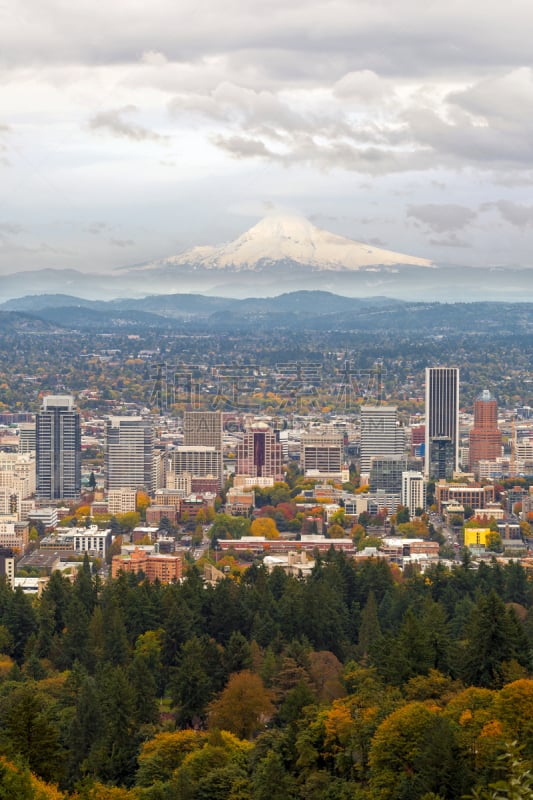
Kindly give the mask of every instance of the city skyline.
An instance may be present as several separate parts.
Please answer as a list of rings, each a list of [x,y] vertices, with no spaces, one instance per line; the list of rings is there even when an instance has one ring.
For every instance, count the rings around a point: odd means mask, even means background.
[[[99,273],[176,254],[194,245],[222,244],[236,237],[271,210],[301,213],[320,227],[374,246],[408,253],[443,264],[532,266],[533,212],[530,196],[533,168],[531,97],[533,81],[528,32],[533,10],[525,0],[513,4],[513,14],[500,4],[432,5],[423,14],[412,0],[379,4],[338,2],[329,8],[315,0],[286,7],[277,0],[256,4],[237,0],[227,9],[206,0],[199,5],[160,0],[148,10],[122,1],[99,9],[82,1],[73,7],[29,1],[22,9],[10,0],[1,7],[3,104],[0,122],[0,275],[31,269],[64,267]]]

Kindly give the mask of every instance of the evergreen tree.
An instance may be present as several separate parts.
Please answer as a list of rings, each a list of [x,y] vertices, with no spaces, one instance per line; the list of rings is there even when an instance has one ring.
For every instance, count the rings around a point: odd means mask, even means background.
[[[25,650],[28,641],[31,635],[35,633],[37,629],[37,625],[36,616],[30,598],[25,595],[21,587],[17,587],[16,591],[12,594],[9,605],[6,612],[5,623],[12,637],[13,644],[11,654],[20,666],[23,663]]]
[[[98,677],[98,693],[102,719],[99,732],[88,757],[88,768],[103,781],[117,784],[130,785],[134,780],[139,731],[135,727],[135,700],[133,690],[123,669],[106,663]]]
[[[0,712],[1,719],[0,742],[2,752],[13,758],[19,757],[31,770],[46,780],[57,780],[60,775],[62,756],[59,740],[59,733],[50,705],[32,682],[20,686],[4,699]]]
[[[75,697],[74,714],[66,733],[66,744],[68,748],[67,773],[67,782],[70,787],[74,786],[88,771],[87,760],[93,746],[101,734],[102,718],[100,707],[100,699],[94,678],[82,673]]]
[[[462,677],[466,684],[494,688],[500,687],[504,681],[504,664],[514,658],[520,663],[524,663],[524,659],[527,655],[520,651],[520,645],[517,636],[516,617],[509,615],[502,600],[492,591],[489,595],[480,597],[473,611],[467,631],[467,642],[464,654]]]
[[[94,609],[97,600],[96,587],[96,583],[91,570],[91,565],[87,553],[85,553],[83,563],[81,568],[78,572],[74,582],[73,591],[74,596],[77,597],[85,609],[86,613],[90,616]]]
[[[373,591],[369,591],[367,601],[361,613],[361,621],[358,636],[358,642],[355,651],[358,658],[367,659],[382,637],[381,629],[378,617],[376,599]]]
[[[82,603],[78,596],[74,595],[70,603],[65,612],[65,623],[66,627],[64,632],[61,650],[61,664],[63,668],[69,668],[77,659],[82,665],[87,665],[88,655],[89,621],[89,615],[86,608]]]
[[[215,694],[215,686],[206,661],[206,641],[197,637],[192,637],[183,647],[180,656],[179,665],[171,671],[170,686],[173,702],[178,706],[177,719],[181,726],[197,726],[205,716],[206,707]]]

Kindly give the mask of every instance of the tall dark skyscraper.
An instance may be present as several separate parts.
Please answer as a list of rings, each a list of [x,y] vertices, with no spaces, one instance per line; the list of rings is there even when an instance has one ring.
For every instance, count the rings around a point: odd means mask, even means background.
[[[426,392],[425,411],[426,415],[425,436],[425,476],[431,478],[451,478],[453,472],[458,469],[459,441],[459,372],[458,368],[438,367],[426,368]]]
[[[61,499],[74,500],[79,498],[81,490],[81,437],[80,416],[74,407],[74,399],[70,396],[45,396],[40,412],[36,416],[36,493],[38,498],[53,500]]]

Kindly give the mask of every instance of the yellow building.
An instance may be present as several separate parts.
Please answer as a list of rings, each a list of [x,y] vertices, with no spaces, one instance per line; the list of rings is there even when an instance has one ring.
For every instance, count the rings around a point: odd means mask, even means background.
[[[488,538],[492,532],[490,528],[464,528],[464,545],[467,547],[486,547]]]

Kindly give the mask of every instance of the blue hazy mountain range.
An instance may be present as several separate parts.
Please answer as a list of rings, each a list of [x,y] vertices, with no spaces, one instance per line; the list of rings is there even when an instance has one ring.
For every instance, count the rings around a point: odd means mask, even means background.
[[[139,298],[151,294],[198,294],[225,298],[270,297],[305,289],[326,291],[350,297],[370,297],[381,295],[404,300],[453,302],[467,300],[522,301],[530,296],[533,289],[533,269],[494,266],[485,268],[453,265],[438,265],[419,257],[385,250],[324,231],[297,217],[277,217],[263,219],[235,240],[220,246],[198,246],[178,255],[106,273],[99,272],[96,264],[93,272],[48,269],[14,273],[3,276],[0,281],[0,301],[31,294],[52,294],[67,292],[79,298],[90,300],[110,300],[114,298]]]

